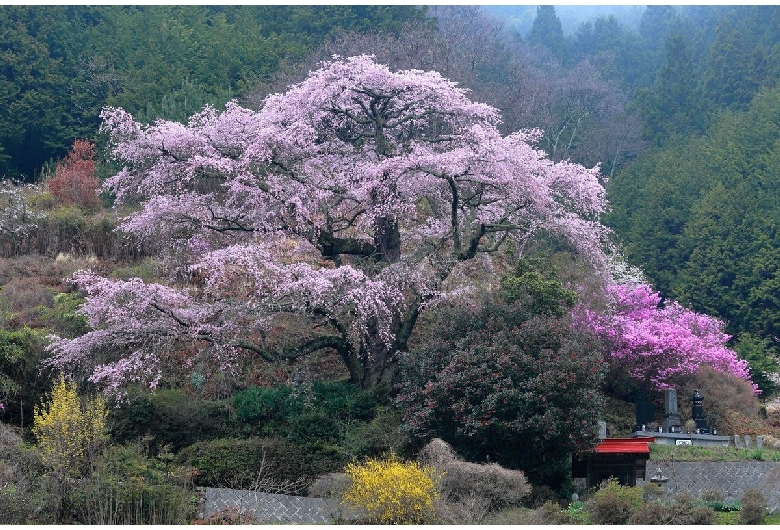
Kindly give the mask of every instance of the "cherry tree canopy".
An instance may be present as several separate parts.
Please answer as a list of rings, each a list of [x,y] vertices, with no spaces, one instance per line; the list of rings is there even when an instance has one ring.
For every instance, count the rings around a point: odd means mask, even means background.
[[[751,381],[747,362],[738,358],[736,352],[727,347],[730,336],[723,332],[723,322],[713,317],[695,312],[685,308],[675,301],[667,301],[661,308],[661,297],[647,283],[630,283],[621,285],[613,284],[608,288],[614,305],[606,315],[585,311],[583,322],[605,340],[609,363],[616,369],[624,371],[632,378],[646,383],[648,387],[657,390],[669,387],[682,376],[696,374],[702,365],[707,365],[718,371],[732,374],[740,378]]]
[[[566,239],[597,267],[603,267],[605,230],[598,220],[606,205],[597,170],[566,162],[553,163],[532,145],[541,135],[537,130],[501,136],[496,127],[501,117],[495,108],[470,101],[465,90],[434,72],[390,70],[365,56],[329,61],[285,93],[268,96],[259,112],[230,103],[222,113],[208,107],[185,124],[162,121],[144,127],[121,109],[105,108],[103,129],[109,134],[112,153],[124,168],[105,183],[121,212],[131,210],[120,226],[162,257],[171,275],[164,284],[108,280],[83,270],[72,279],[88,296],[82,310],[94,330],[81,337],[52,343],[54,365],[96,367],[91,380],[114,388],[131,378],[154,384],[159,378],[158,357],[187,345],[228,364],[237,350],[250,350],[268,359],[291,358],[329,347],[339,352],[355,381],[369,387],[379,382],[396,352],[404,349],[421,311],[443,297],[461,293],[460,270],[467,261],[489,268],[491,253],[510,241],[518,251],[538,232]],[[294,345],[270,346],[269,331],[278,317],[287,313],[307,319],[310,334]]]

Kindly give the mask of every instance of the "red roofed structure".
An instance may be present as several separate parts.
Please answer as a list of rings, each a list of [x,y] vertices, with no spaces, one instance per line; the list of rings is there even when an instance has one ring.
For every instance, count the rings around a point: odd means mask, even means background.
[[[646,464],[650,454],[649,444],[654,441],[654,437],[635,437],[633,438],[603,438],[595,448],[594,452],[580,459],[575,459],[572,470],[574,478],[587,478],[587,488],[596,487],[603,481],[610,477],[616,477],[621,484],[634,487],[637,479],[645,479]]]
[[[597,454],[627,454],[650,455],[649,443],[654,442],[654,437],[636,437],[634,438],[612,438],[604,439],[596,446],[595,450]]]

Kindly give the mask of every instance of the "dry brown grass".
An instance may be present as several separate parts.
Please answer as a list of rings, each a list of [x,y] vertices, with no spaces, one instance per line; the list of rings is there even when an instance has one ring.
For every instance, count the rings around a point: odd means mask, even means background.
[[[719,433],[728,434],[741,434],[760,435],[770,432],[770,428],[767,422],[760,416],[761,403],[753,393],[752,386],[746,381],[729,374],[718,372],[708,367],[703,367],[701,371],[678,387],[678,403],[682,418],[691,418],[691,402],[689,397],[693,395],[694,389],[698,389],[704,398],[703,406],[705,415],[711,427],[716,427]]]
[[[532,491],[522,471],[506,469],[496,463],[484,464],[466,462],[459,459],[449,444],[439,439],[434,439],[421,451],[418,460],[425,465],[429,465],[444,473],[441,486],[441,498],[438,503],[437,509],[442,520],[448,524],[470,524],[479,523],[490,513],[520,505],[521,501]]]

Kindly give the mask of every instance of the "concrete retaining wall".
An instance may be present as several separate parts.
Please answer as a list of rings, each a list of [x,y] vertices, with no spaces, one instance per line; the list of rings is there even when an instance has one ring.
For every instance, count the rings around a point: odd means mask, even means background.
[[[699,498],[703,492],[709,489],[718,490],[724,495],[726,502],[738,501],[747,488],[757,488],[768,498],[769,511],[773,513],[780,508],[780,462],[669,462],[652,460],[647,462],[646,476],[648,480],[656,474],[656,469],[660,467],[663,475],[669,478],[668,482],[662,486],[664,497],[670,498],[685,492]],[[636,485],[641,486],[646,482],[638,479]]]
[[[686,492],[698,498],[705,491],[711,489],[720,491],[727,503],[738,501],[747,488],[757,488],[767,497],[769,508],[772,513],[780,509],[780,462],[683,462],[647,461],[647,478],[654,476],[658,467],[669,480],[662,487],[662,498],[670,498]],[[345,511],[338,500],[258,493],[250,491],[224,488],[205,488],[203,509],[199,517],[204,519],[228,508],[235,508],[244,513],[251,513],[258,522],[289,524],[311,524],[324,523],[329,524],[353,518],[355,514]],[[641,486],[647,482],[639,479],[636,485]]]

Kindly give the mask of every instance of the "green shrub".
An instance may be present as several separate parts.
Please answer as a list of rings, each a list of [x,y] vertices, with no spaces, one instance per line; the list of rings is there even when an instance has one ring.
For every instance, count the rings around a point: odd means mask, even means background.
[[[144,389],[135,389],[130,391],[127,401],[111,411],[110,421],[112,438],[115,442],[122,443],[132,441],[148,434],[153,436],[152,453],[159,446],[168,446],[171,451],[177,451],[196,442],[222,437],[238,435],[240,429],[235,419],[234,410],[229,401],[197,399],[180,389],[163,389],[152,393]]]
[[[233,402],[238,420],[247,423],[254,423],[275,420],[279,421],[284,420],[284,413],[287,412],[283,407],[284,402],[288,399],[292,391],[291,387],[284,385],[270,388],[260,388],[252,385],[245,390],[236,393],[233,397]]]
[[[337,418],[343,421],[354,420],[366,422],[373,418],[378,404],[377,396],[370,390],[365,390],[354,384],[344,381],[329,382],[323,381],[315,381],[311,387],[311,406],[316,410],[332,418]]]
[[[712,509],[717,512],[725,512],[740,511],[740,503],[726,503],[722,501],[704,501],[703,505],[708,507]]]
[[[55,508],[58,504],[55,494],[57,487],[53,480],[47,480],[44,475],[45,469],[39,452],[36,447],[24,444],[22,440],[22,430],[0,422],[0,495],[0,523],[5,524],[28,524],[32,522],[39,524],[55,523],[57,515]]]
[[[112,406],[109,412],[108,426],[111,439],[114,443],[127,443],[138,439],[143,436],[148,434],[155,424],[155,416],[151,393],[137,388],[130,388],[128,392],[127,399],[118,406]]]
[[[317,381],[309,385],[305,385],[295,388],[286,385],[264,388],[252,386],[235,394],[233,400],[237,418],[244,423],[261,423],[265,434],[283,434],[284,423],[288,423],[304,413],[318,413],[329,418],[331,422],[362,421],[369,421],[374,417],[377,406],[377,400],[372,391],[360,389],[357,385],[342,381],[336,382]]]
[[[291,460],[297,460],[298,455],[293,447],[282,441],[274,441],[258,438],[246,439],[218,439],[196,443],[182,450],[178,456],[178,461],[197,470],[196,484],[200,486],[249,488],[265,464],[267,472],[280,476],[284,471],[280,463],[279,454],[293,453]]]
[[[573,524],[588,525],[590,524],[590,516],[587,510],[587,506],[585,502],[581,501],[573,501],[569,506],[566,512],[570,515],[574,522]]]
[[[287,439],[294,444],[309,444],[318,442],[335,443],[339,440],[339,426],[332,418],[327,416],[321,412],[309,412],[297,416],[291,419],[289,423]]]
[[[739,525],[739,511],[725,512],[720,512],[716,511],[715,514],[713,524],[716,525]]]
[[[401,420],[400,413],[388,407],[377,407],[375,411],[375,416],[368,422],[355,421],[343,422],[342,427],[342,436],[340,444],[349,455],[354,458],[375,457],[375,458],[393,451],[399,452],[410,443],[401,429]]]
[[[192,480],[192,470],[184,467],[171,465],[168,458],[149,458],[145,448],[137,443],[125,446],[109,448],[99,460],[92,476],[75,484],[69,495],[69,508],[75,521],[84,524],[185,524],[195,516],[196,504]]]
[[[79,294],[73,293],[58,293],[53,298],[53,307],[49,307],[42,305],[38,308],[42,320],[48,328],[58,335],[71,338],[83,335],[90,329],[86,318],[75,311],[84,303],[84,297]]]
[[[378,400],[373,391],[362,390],[358,386],[344,381],[334,382],[317,381],[311,384],[301,385],[294,388],[288,385],[262,388],[251,386],[233,395],[232,401],[236,411],[236,418],[245,433],[265,437],[284,437],[296,443],[303,444],[322,442],[329,444],[345,444],[349,453],[356,457],[377,456],[392,448],[399,437],[395,435],[391,441],[385,432],[378,432],[387,426],[388,417],[384,415],[376,425],[370,425],[377,418]]]
[[[325,444],[310,444],[298,446],[286,440],[253,437],[244,439],[217,439],[205,442],[198,442],[182,450],[177,456],[177,462],[197,470],[195,481],[198,486],[229,487],[247,489],[268,488],[269,492],[275,493],[282,489],[294,494],[303,494],[310,483],[319,475],[342,470],[347,460],[343,452],[338,447]]]
[[[30,237],[29,245],[30,249],[44,255],[56,255],[60,253],[65,253],[77,255],[92,255],[100,257],[119,256],[128,252],[128,248],[123,248],[121,237],[115,231],[116,225],[114,217],[106,212],[88,213],[79,208],[71,206],[65,206],[49,210],[46,215],[38,224],[38,228]]]
[[[740,523],[748,525],[754,525],[761,524],[764,518],[768,513],[767,509],[768,505],[767,499],[762,492],[754,488],[748,488],[743,494],[740,500],[741,505],[740,512]]]
[[[306,462],[305,471],[305,476],[307,480],[313,477],[323,474],[343,470],[344,466],[351,460],[348,454],[339,446],[320,441],[316,442],[297,446],[299,450],[304,456]]]
[[[575,516],[567,511],[562,510],[561,506],[556,501],[548,500],[543,503],[540,507],[536,509],[530,519],[529,524],[538,525],[572,525],[577,523]]]
[[[633,488],[620,485],[615,477],[611,477],[604,482],[588,503],[588,508],[591,520],[595,524],[606,525],[625,524],[634,512],[643,505],[641,488]]]

